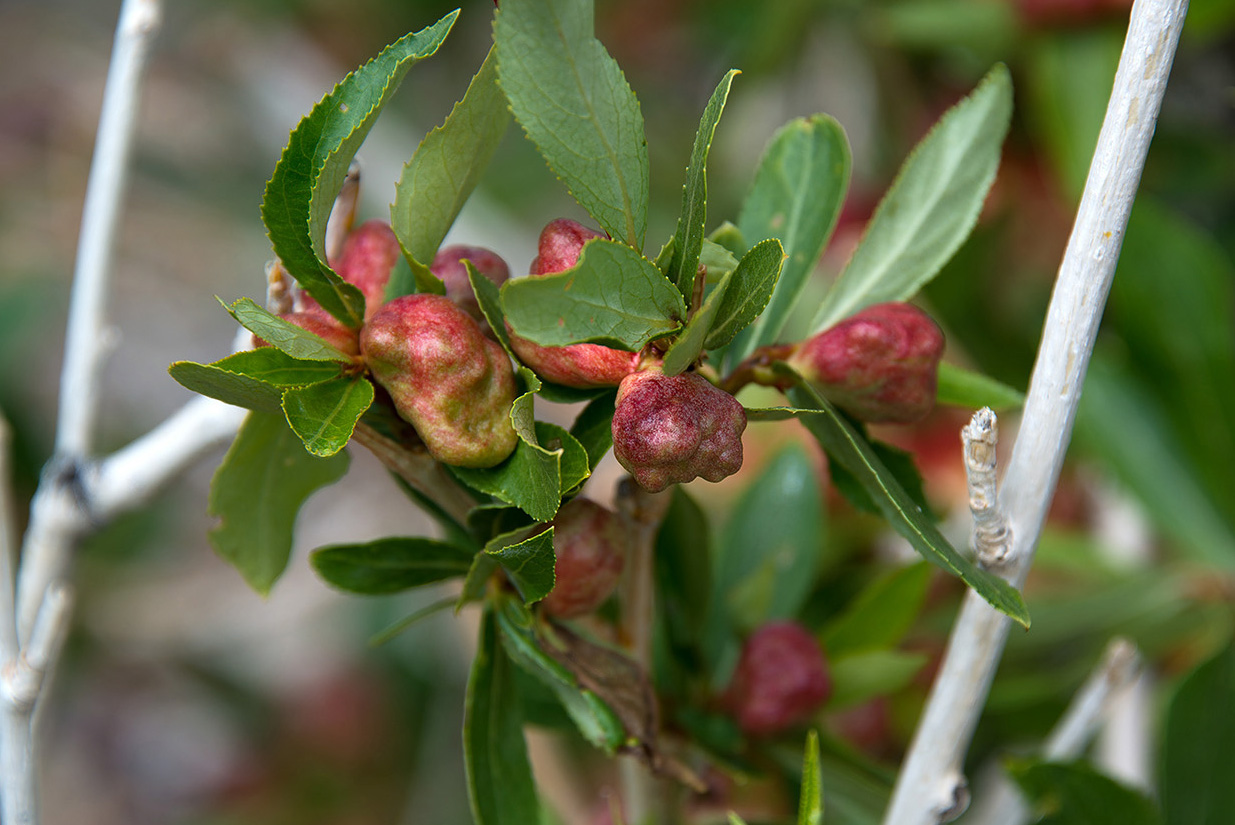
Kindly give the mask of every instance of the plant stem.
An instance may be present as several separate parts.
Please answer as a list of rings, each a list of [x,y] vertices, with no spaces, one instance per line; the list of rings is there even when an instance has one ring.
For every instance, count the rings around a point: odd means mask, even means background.
[[[999,504],[1011,532],[1008,578],[1021,587],[1029,570],[1068,443],[1087,367],[1187,8],[1186,0],[1136,0],[1114,85],[1081,202],[1051,300],[1025,406],[1022,425],[1005,478]],[[942,665],[900,773],[884,821],[888,825],[930,825],[951,820],[963,810],[967,790],[961,771],[966,751],[1005,643],[1010,621],[969,591],[951,635]]]
[[[369,449],[385,467],[396,474],[414,489],[436,503],[460,525],[466,524],[467,513],[476,505],[475,499],[443,470],[442,466],[423,449],[412,450],[383,435],[367,424],[359,422],[354,430],[353,440]]]

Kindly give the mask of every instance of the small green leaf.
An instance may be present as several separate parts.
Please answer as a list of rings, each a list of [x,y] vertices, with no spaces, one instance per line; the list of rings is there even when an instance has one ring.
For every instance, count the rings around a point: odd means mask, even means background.
[[[191,391],[236,406],[264,413],[281,414],[282,389],[242,374],[230,372],[215,365],[205,365],[194,362],[180,361],[170,365],[169,374],[180,384]]]
[[[471,261],[464,260],[469,281],[482,313],[495,337],[515,363],[520,363],[510,344],[501,304],[501,298],[498,286],[477,271]]]
[[[647,219],[649,165],[643,121],[637,101],[616,62],[595,37],[592,0],[504,0],[495,18],[494,35],[501,86],[519,123],[572,195],[609,235],[640,251],[643,247]]]
[[[493,496],[509,504],[515,505],[539,522],[550,521],[557,512],[561,496],[563,448],[547,450],[524,438],[522,434],[512,456],[493,468],[479,469],[451,467],[450,471],[465,484],[473,489]],[[543,425],[536,421],[535,426],[538,437]],[[586,465],[586,454],[581,459]]]
[[[776,133],[762,158],[751,190],[741,208],[738,226],[748,244],[772,238],[781,240],[786,258],[775,292],[759,319],[735,339],[728,356],[732,365],[738,363],[758,347],[776,342],[796,302],[835,227],[848,187],[851,163],[850,147],[842,127],[830,116],[816,115],[791,121]]]
[[[864,589],[842,614],[826,627],[822,636],[824,647],[830,657],[841,657],[857,653],[890,648],[898,644],[915,620],[924,602],[931,577],[931,567],[924,562],[914,564],[892,570],[874,581]]]
[[[288,422],[309,452],[323,457],[333,455],[345,447],[350,440],[358,420],[373,402],[375,395],[374,385],[367,379],[359,376],[343,376],[308,386],[288,388],[284,393],[282,403]]]
[[[300,360],[272,347],[264,347],[236,353],[213,363],[213,367],[249,377],[280,388],[307,386],[335,378],[341,375],[340,365],[331,361]]]
[[[615,390],[609,390],[605,394],[590,401],[578,415],[571,427],[570,434],[585,448],[589,466],[593,470],[612,446],[612,420],[614,412]]]
[[[976,566],[953,548],[930,520],[919,508],[874,453],[868,443],[811,386],[785,366],[781,373],[798,381],[797,387],[789,392],[790,400],[801,408],[814,408],[823,414],[804,416],[800,419],[830,457],[836,460],[860,482],[894,530],[908,540],[923,557],[959,577],[995,608],[1024,626],[1029,627],[1029,616],[1022,597],[1007,581]]]
[[[310,556],[311,565],[327,583],[341,590],[366,595],[385,595],[464,575],[469,571],[474,555],[472,551],[447,543],[419,537],[391,537],[362,544],[334,545],[317,549]]]
[[[703,352],[705,341],[713,325],[731,282],[731,276],[725,276],[711,292],[697,312],[693,315],[664,356],[663,371],[666,376],[678,375],[691,366]]]
[[[1177,688],[1167,709],[1162,745],[1161,795],[1165,822],[1169,825],[1217,825],[1235,821],[1235,762],[1230,757],[1231,742],[1235,740],[1235,646],[1229,645],[1189,674]]]
[[[798,825],[822,825],[824,807],[822,787],[823,781],[820,760],[818,732],[810,730],[807,735],[803,764],[803,770],[798,819]]]
[[[856,252],[827,295],[810,327],[813,335],[868,306],[885,302],[907,300],[935,275],[960,246],[974,226],[998,167],[1003,140],[1009,125],[1012,106],[1012,88],[1008,69],[1001,64],[993,68],[970,96],[951,108],[910,154],[871,219]]]
[[[521,538],[529,532],[525,528],[497,537],[486,545],[485,553],[497,560],[505,570],[521,594],[526,605],[530,605],[544,598],[553,588],[555,581],[555,555],[553,545],[554,531],[552,527],[528,538]]]
[[[740,72],[732,68],[723,77],[707,103],[697,130],[683,188],[682,207],[674,236],[675,240],[672,257],[665,273],[669,280],[675,283],[688,302],[692,297],[704,235],[707,213],[707,191],[706,170],[709,151],[734,78]]]
[[[281,415],[249,413],[212,480],[208,508],[209,514],[220,519],[220,524],[209,532],[210,540],[217,553],[236,567],[251,587],[265,596],[286,567],[291,551],[293,526],[300,506],[314,491],[339,479],[347,470],[349,459],[345,452],[325,459],[308,455]]]
[[[575,268],[557,274],[509,281],[501,289],[502,305],[507,319],[518,334],[542,346],[561,346],[584,342],[592,342],[636,352],[649,341],[676,331],[686,315],[686,306],[679,291],[652,263],[627,246],[602,239],[587,242]]]
[[[747,825],[743,819],[731,810],[727,815],[728,817],[729,825]]]
[[[563,496],[581,485],[591,475],[591,465],[587,450],[570,432],[556,425],[543,422],[536,422],[536,430],[538,441],[544,448],[554,451],[561,449],[562,453],[560,461],[560,491]]]
[[[336,348],[317,335],[296,325],[275,316],[248,298],[242,298],[230,305],[220,302],[236,321],[272,346],[299,360],[326,361],[353,363],[354,359]]]
[[[426,29],[401,38],[339,83],[295,128],[266,188],[262,206],[262,216],[276,254],[287,270],[322,307],[350,328],[359,328],[364,318],[365,298],[358,288],[342,280],[325,261],[325,232],[327,220],[351,162],[381,110],[412,65],[436,52],[458,16],[457,9]]]
[[[523,717],[515,681],[515,673],[501,643],[493,610],[486,610],[481,623],[480,636],[467,687],[463,733],[465,763],[471,811],[476,825],[529,825],[540,821],[540,811],[523,735]]]
[[[928,655],[920,653],[909,653],[893,650],[873,650],[829,658],[829,670],[833,685],[833,691],[827,706],[833,710],[856,706],[876,697],[892,694],[908,686],[927,662]]]
[[[786,256],[779,240],[767,239],[755,245],[742,257],[733,273],[729,288],[719,308],[705,343],[705,348],[714,349],[724,346],[749,325],[764,311],[775,290]]]
[[[938,368],[937,404],[963,407],[975,411],[983,407],[988,407],[996,411],[1009,411],[1021,408],[1024,402],[1024,393],[986,376],[942,361]]]
[[[455,606],[457,613],[467,603],[484,599],[486,595],[488,584],[492,576],[501,567],[497,560],[483,553],[478,553],[473,560],[471,568],[467,572],[461,592]]]
[[[1139,791],[1123,785],[1100,773],[1084,762],[1054,763],[1024,760],[1009,760],[1006,766],[1028,800],[1039,825],[1161,825],[1163,820],[1152,800]],[[1209,823],[1229,823],[1231,809],[1227,809],[1227,815],[1179,820],[1190,825],[1205,825]]]
[[[529,611],[520,608],[517,602],[505,598],[499,607],[497,620],[505,650],[513,661],[541,682],[553,692],[587,741],[611,754],[626,741],[626,732],[620,720],[611,708],[594,693],[579,686],[577,677],[544,651],[542,639],[536,631],[534,618]]]
[[[444,123],[429,133],[403,168],[391,210],[391,225],[406,255],[422,265],[430,264],[440,245],[487,166],[506,131],[510,116],[505,98],[497,84],[496,59],[491,49],[463,97],[454,107]]]

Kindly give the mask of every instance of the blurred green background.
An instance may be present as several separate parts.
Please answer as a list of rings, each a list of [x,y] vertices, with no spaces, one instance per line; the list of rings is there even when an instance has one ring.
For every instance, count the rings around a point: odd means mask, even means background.
[[[468,823],[458,731],[474,616],[435,615],[380,649],[366,646],[369,635],[440,593],[364,600],[339,596],[312,577],[303,552],[324,543],[430,529],[367,455],[356,454],[348,480],[319,494],[301,516],[292,568],[267,601],[254,596],[206,544],[205,491],[216,455],[146,508],[108,527],[82,550],[78,570],[80,610],[47,715],[46,821],[108,823]],[[651,240],[667,237],[677,216],[683,172],[702,103],[726,68],[741,68],[711,156],[709,228],[735,214],[766,139],[788,118],[826,111],[845,125],[854,151],[854,181],[841,223],[804,304],[836,274],[901,160],[934,120],[999,60],[1011,67],[1017,104],[1000,174],[975,234],[921,298],[948,332],[948,358],[1023,389],[1118,57],[1129,8],[1125,0],[712,0],[599,0],[596,32],[626,71],[646,117],[652,172]],[[1143,647],[1163,688],[1230,639],[1235,537],[1235,1],[1194,1],[1117,273],[1049,532],[1027,594],[1035,630],[1014,637],[975,744],[975,766],[998,745],[1034,740],[1053,722],[1111,634],[1128,634]],[[233,326],[212,298],[261,297],[268,249],[256,207],[290,128],[337,79],[403,33],[423,27],[454,7],[441,1],[169,3],[144,95],[109,312],[119,334],[107,370],[100,445],[109,450],[144,432],[190,397],[164,371],[172,359],[213,360],[227,353]],[[15,486],[22,511],[50,452],[65,316],[81,205],[118,3],[0,1],[0,405],[15,430]],[[400,165],[461,93],[487,48],[492,3],[470,0],[445,48],[413,71],[365,146],[362,216],[384,217]],[[490,246],[525,271],[540,227],[557,216],[583,217],[525,139],[513,129],[451,239]],[[805,620],[822,627],[897,556],[878,524],[824,493],[829,526]],[[917,452],[932,504],[963,543],[967,521],[957,433],[966,416],[944,409],[916,428],[879,434]],[[837,713],[825,721],[874,760],[854,792],[853,822],[878,803],[927,684],[929,668],[882,698],[884,733],[864,744]],[[784,445],[805,443],[795,428],[751,426],[746,470],[723,485],[690,488],[717,522]],[[954,586],[937,581],[905,648],[937,655],[959,598]],[[599,762],[584,778],[541,777],[566,823],[594,806],[612,771]],[[603,501],[617,473],[610,466],[588,493]],[[533,753],[574,745],[537,738]]]

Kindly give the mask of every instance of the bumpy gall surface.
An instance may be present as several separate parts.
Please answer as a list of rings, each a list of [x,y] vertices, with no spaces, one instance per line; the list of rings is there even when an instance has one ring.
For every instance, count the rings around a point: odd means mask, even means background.
[[[813,636],[799,624],[789,621],[777,621],[762,626],[745,641],[731,684],[725,695],[725,701],[743,731],[752,736],[773,735],[806,721],[831,695],[832,685],[822,650]]]
[[[508,417],[516,392],[512,367],[502,347],[485,336],[477,322],[443,295],[419,294],[398,298],[385,305],[361,330],[361,350],[375,380],[388,391],[400,416],[413,425],[434,458],[448,464],[466,467],[489,467],[502,462],[514,449],[518,440]]]
[[[453,245],[439,249],[429,269],[445,283],[446,296],[478,320],[483,319],[479,304],[472,290],[463,260],[469,260],[478,272],[499,287],[509,278],[510,272],[507,263],[497,253],[482,247],[463,245]]]
[[[643,488],[656,493],[675,483],[687,483],[698,476],[715,483],[739,470],[742,463],[741,435],[746,425],[745,411],[737,400],[693,372],[667,377],[657,367],[629,375],[622,381],[618,391],[612,426],[615,457]]]
[[[934,409],[938,367],[944,348],[944,336],[936,323],[920,309],[906,303],[886,303],[869,307],[804,342],[789,360],[790,365],[816,386],[826,398],[860,419],[871,422],[910,423],[922,419]]]
[[[617,385],[638,366],[638,354],[594,344],[579,344],[561,347],[544,347],[514,334],[507,325],[511,345],[519,359],[546,380],[571,387],[586,388]],[[607,236],[568,219],[557,219],[548,224],[541,233],[538,244],[538,255],[532,262],[530,273],[532,277],[557,273],[575,267],[584,245],[590,240]]]
[[[564,504],[554,520],[555,587],[542,602],[544,611],[560,618],[573,618],[593,612],[609,597],[618,584],[627,554],[626,533],[616,514],[588,499],[576,498]]]

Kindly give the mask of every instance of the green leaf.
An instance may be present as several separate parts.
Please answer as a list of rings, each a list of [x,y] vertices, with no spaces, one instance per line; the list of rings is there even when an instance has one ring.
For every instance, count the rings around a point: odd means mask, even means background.
[[[253,350],[239,352],[215,362],[210,366],[230,372],[246,376],[279,388],[308,386],[341,376],[340,365],[332,362],[299,360],[273,347],[263,347]]]
[[[760,162],[752,188],[742,206],[738,227],[747,244],[773,238],[780,239],[786,259],[778,283],[766,309],[754,324],[736,338],[728,357],[735,365],[760,346],[776,342],[808,278],[835,228],[849,183],[851,156],[848,142],[842,127],[828,115],[816,115],[791,121],[775,134]]]
[[[728,523],[719,538],[712,603],[713,612],[727,617],[727,621],[713,620],[708,624],[718,628],[728,624],[748,631],[770,620],[795,617],[811,591],[825,544],[824,498],[813,464],[799,446],[782,450],[752,482],[733,507]]]
[[[501,86],[518,121],[548,163],[576,199],[609,235],[641,251],[646,230],[649,168],[643,121],[637,101],[617,64],[594,35],[593,9],[591,0],[505,0],[497,13],[493,31]]]
[[[587,741],[611,754],[626,741],[625,727],[611,708],[593,692],[580,686],[577,677],[544,651],[542,639],[536,631],[534,618],[529,611],[520,608],[517,602],[505,598],[498,607],[497,620],[504,648],[513,661],[551,690]]]
[[[729,825],[746,825],[746,822],[739,816],[735,813],[731,811],[727,813]]]
[[[724,275],[733,271],[737,268],[738,260],[728,248],[708,239],[704,239],[700,253],[699,264],[706,268],[706,274],[709,282],[714,282]],[[725,227],[731,227],[735,233],[737,228],[726,222]]]
[[[549,439],[557,438],[566,431],[535,421],[536,443],[529,441],[520,432],[520,440],[511,456],[494,468],[480,469],[449,467],[450,471],[464,483],[473,489],[493,496],[509,504],[517,506],[538,522],[550,521],[557,511],[562,493],[563,465],[568,442],[563,439],[563,446],[549,451],[538,444],[542,433]],[[584,449],[580,445],[572,460],[586,467],[587,461]]]
[[[324,457],[338,453],[350,440],[357,422],[375,399],[374,385],[361,375],[340,377],[308,386],[288,388],[284,393],[282,403],[288,422],[309,452]]]
[[[849,263],[826,296],[811,326],[812,335],[873,304],[909,299],[940,270],[960,246],[974,226],[998,167],[1003,140],[1009,125],[1012,106],[1012,90],[1009,70],[1001,64],[994,66],[972,94],[950,109],[910,154],[871,219],[861,241]]]
[[[1026,797],[1039,825],[1159,825],[1164,822],[1153,802],[1141,792],[1121,784],[1098,772],[1085,762],[1053,763],[1030,760],[1009,760],[1006,766]],[[1200,818],[1179,821],[1195,825],[1232,821],[1229,816],[1208,819]]]
[[[501,289],[502,305],[507,319],[518,334],[542,346],[561,346],[584,342],[592,342],[636,352],[649,341],[676,331],[686,316],[686,306],[679,291],[654,265],[628,246],[601,239],[587,242],[575,268],[557,274],[509,281]]]
[[[222,304],[236,321],[272,346],[298,360],[329,361],[349,364],[355,362],[354,358],[340,351],[319,336],[272,314],[248,298],[242,298],[230,305]]]
[[[1010,411],[1022,408],[1024,401],[1024,393],[986,376],[942,361],[938,368],[937,404],[962,407],[975,411],[983,407],[988,407],[996,411]]]
[[[665,375],[670,376],[682,373],[694,363],[703,352],[705,341],[713,325],[730,284],[731,276],[725,276],[710,293],[697,312],[693,315],[664,356],[663,369]]]
[[[430,603],[393,623],[369,638],[368,643],[369,647],[377,647],[387,643],[421,621],[457,603],[457,597],[451,596]]]
[[[191,391],[236,406],[264,413],[281,414],[282,389],[257,379],[221,368],[216,365],[205,365],[194,362],[180,361],[170,365],[169,374],[180,384]]]
[[[1235,740],[1235,646],[1228,645],[1213,657],[1196,668],[1183,680],[1172,697],[1166,715],[1162,745],[1161,796],[1165,822],[1169,825],[1217,825],[1235,821],[1235,764],[1230,757],[1231,742]]]
[[[582,484],[591,474],[591,463],[586,449],[570,432],[556,425],[543,422],[536,422],[536,431],[539,443],[548,449],[555,451],[561,449],[562,453],[560,463],[560,493],[564,496]]]
[[[492,610],[486,610],[481,623],[480,636],[467,687],[463,733],[465,762],[471,811],[476,825],[528,825],[539,821],[540,811],[523,735],[523,717],[515,681],[515,673],[499,639],[495,616]]]
[[[924,653],[909,653],[893,650],[872,650],[837,657],[829,656],[829,670],[833,685],[833,691],[828,706],[831,710],[856,706],[870,699],[894,693],[909,685],[929,659]]]
[[[521,363],[511,347],[504,319],[499,289],[497,285],[476,270],[470,260],[464,260],[469,281],[482,313],[495,337],[516,364]]]
[[[822,825],[824,808],[822,788],[823,781],[820,761],[818,733],[814,730],[809,730],[807,736],[803,764],[802,784],[798,818],[798,825]]]
[[[381,110],[412,65],[437,51],[458,16],[457,9],[421,32],[409,34],[384,49],[378,56],[347,76],[305,116],[291,134],[288,143],[265,190],[261,214],[276,254],[287,270],[322,307],[346,325],[356,329],[363,321],[366,301],[358,288],[344,281],[327,265],[324,248],[326,223],[351,162]]]
[[[870,440],[863,425],[848,418],[848,423],[864,440],[884,467],[904,490],[916,506],[927,516],[933,515],[925,498],[923,481],[911,453],[883,442]],[[857,477],[853,476],[843,465],[829,457],[828,462],[829,476],[834,486],[855,509],[874,514],[881,514],[880,508]]]
[[[325,459],[308,455],[281,415],[249,413],[212,480],[208,506],[208,513],[220,519],[220,524],[209,532],[210,541],[218,554],[235,566],[251,587],[265,596],[286,567],[291,552],[293,528],[298,510],[306,498],[315,491],[339,479],[347,470],[349,459],[345,452]]]
[[[465,575],[471,566],[474,552],[448,543],[419,537],[392,537],[361,544],[335,545],[319,548],[310,555],[310,562],[316,571],[328,584],[345,591],[367,595],[385,595]]]
[[[530,605],[544,598],[553,588],[555,581],[555,556],[553,544],[554,528],[549,528],[528,538],[511,543],[514,539],[526,536],[528,529],[522,529],[497,537],[486,545],[485,553],[498,561],[505,570],[521,594],[526,605]]]
[[[460,594],[456,604],[456,614],[467,603],[480,600],[485,598],[490,579],[500,566],[497,560],[483,553],[478,553],[473,560],[472,566],[468,571]]]
[[[672,256],[665,275],[676,284],[687,301],[692,297],[704,235],[707,213],[707,193],[706,170],[709,151],[734,78],[740,72],[732,68],[724,76],[714,91],[705,108],[695,138],[683,190],[682,207],[674,235],[675,243]]]
[[[612,423],[616,390],[611,390],[594,399],[579,413],[571,427],[570,434],[585,448],[589,466],[593,470],[612,446]]]
[[[878,578],[865,588],[843,613],[828,625],[822,636],[824,647],[830,657],[842,657],[850,654],[890,648],[898,644],[912,625],[923,605],[931,577],[931,569],[924,561],[895,569]]]
[[[785,367],[783,374],[795,377],[799,385],[789,392],[790,400],[801,408],[814,408],[823,414],[804,416],[800,419],[832,459],[836,460],[860,482],[894,530],[908,540],[923,557],[957,576],[994,607],[1025,626],[1029,627],[1029,616],[1021,595],[1007,581],[975,566],[952,547],[931,521],[919,508],[874,453],[870,446],[829,403],[804,381]]]
[[[439,247],[483,173],[506,131],[510,116],[505,97],[497,84],[496,57],[491,49],[463,97],[454,107],[444,123],[429,133],[403,168],[391,210],[391,225],[406,255],[423,266],[430,264]]]
[[[775,290],[786,256],[779,240],[768,239],[758,243],[744,255],[733,273],[728,290],[719,308],[705,343],[705,348],[712,349],[724,346],[749,325],[763,312]]]
[[[672,498],[656,537],[655,552],[653,557],[657,587],[657,606],[664,613],[666,630],[675,648],[693,650],[701,649],[708,620],[713,578],[709,523],[704,512],[679,484],[672,487]]]

